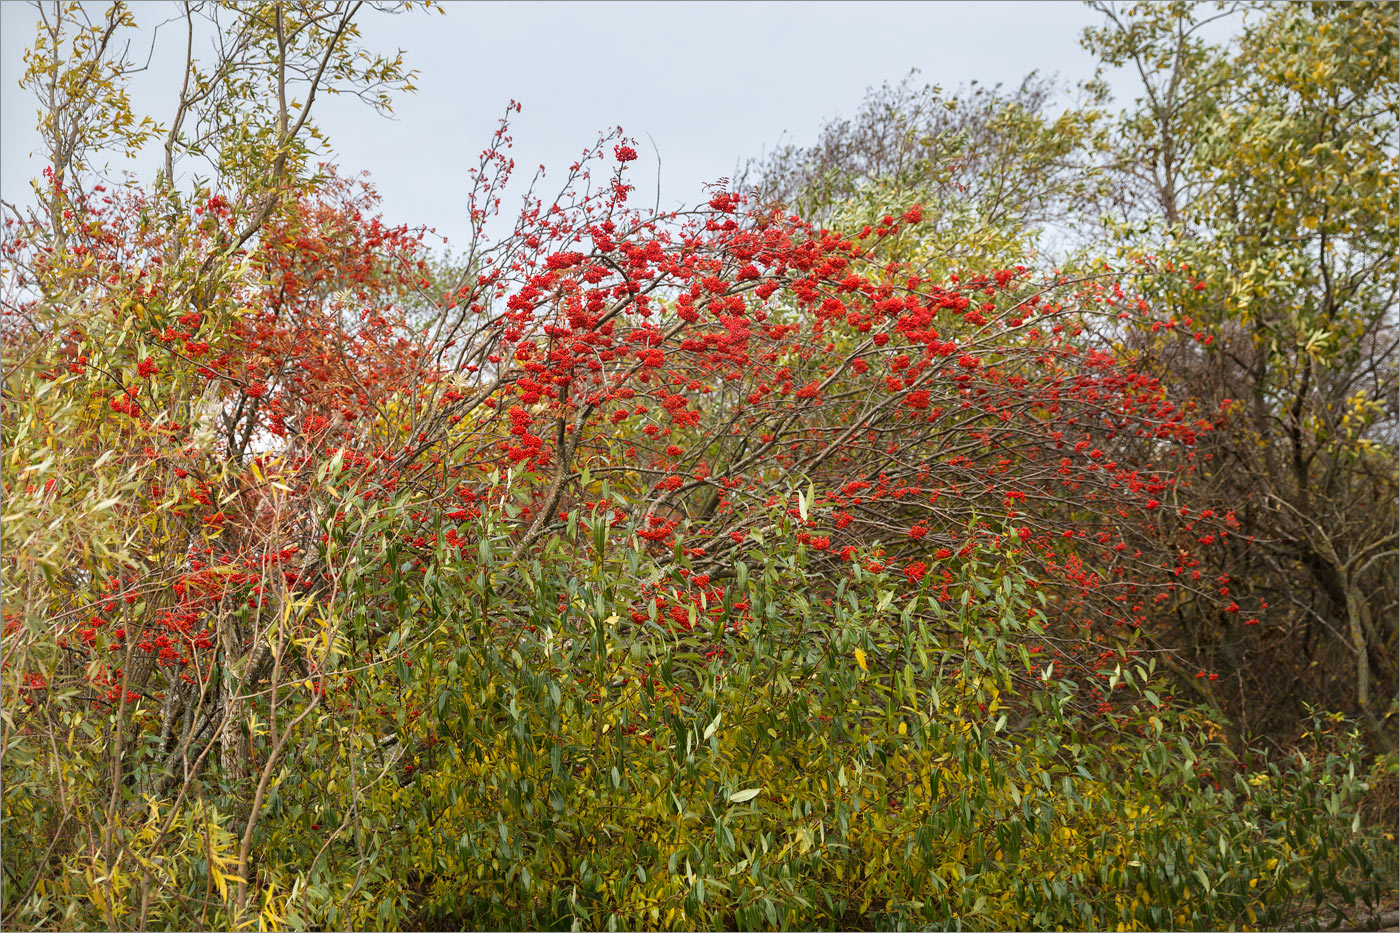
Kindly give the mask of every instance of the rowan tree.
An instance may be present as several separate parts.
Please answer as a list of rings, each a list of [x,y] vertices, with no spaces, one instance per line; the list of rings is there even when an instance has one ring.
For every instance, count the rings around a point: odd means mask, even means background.
[[[187,36],[206,12],[226,42],[208,64],[190,54],[173,121],[115,137],[122,147],[163,139],[164,164],[152,185],[103,186],[76,155],[109,140],[84,122],[130,124],[115,41],[130,22],[122,8],[78,30],[71,59],[37,44],[28,78],[45,92],[52,161],[32,212],[7,218],[4,309],[4,831],[27,852],[4,873],[4,920],[38,926],[793,925],[812,913],[822,925],[925,922],[1192,925],[1277,921],[1298,898],[1375,903],[1392,850],[1351,816],[1364,790],[1347,727],[1319,719],[1317,754],[1291,765],[1231,756],[1210,716],[1176,695],[1149,652],[1164,606],[1211,603],[1229,612],[1229,582],[1200,575],[1238,530],[1233,512],[1193,511],[1204,448],[1222,415],[1175,398],[1146,351],[1188,353],[1208,338],[1146,301],[1147,283],[1195,280],[1149,260],[1072,275],[1013,262],[953,270],[928,261],[948,230],[913,200],[848,230],[714,187],[692,210],[654,213],[631,203],[635,143],[619,129],[601,134],[548,192],[537,176],[506,236],[490,237],[514,170],[508,112],[472,170],[471,237],[454,261],[433,263],[421,231],[383,220],[372,185],[315,161],[311,103],[332,87],[385,106],[411,79],[398,58],[374,58],[355,44],[357,4],[270,4],[185,9]],[[1298,839],[1345,853],[1357,870],[1321,878]],[[182,191],[180,160],[208,155],[213,181]],[[1164,869],[1167,852],[1199,861],[1199,879]],[[44,33],[53,41],[83,11],[60,7]],[[69,69],[108,76],[111,92],[95,96]]]

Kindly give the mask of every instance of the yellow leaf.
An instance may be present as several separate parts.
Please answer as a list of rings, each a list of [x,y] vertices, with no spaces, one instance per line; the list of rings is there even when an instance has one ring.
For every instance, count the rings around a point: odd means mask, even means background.
[[[864,671],[868,671],[866,660],[866,656],[863,650],[859,648],[856,648],[854,654],[857,665]]]

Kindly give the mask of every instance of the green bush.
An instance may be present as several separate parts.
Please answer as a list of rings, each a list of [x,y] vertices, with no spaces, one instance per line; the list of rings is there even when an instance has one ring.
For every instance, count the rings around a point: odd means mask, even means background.
[[[420,574],[397,550],[409,492],[385,509],[351,509],[326,546],[341,557],[341,617],[324,625],[332,674],[294,749],[273,774],[250,836],[247,879],[237,876],[249,789],[213,778],[197,780],[183,802],[145,793],[139,775],[117,788],[126,804],[112,822],[101,719],[74,697],[49,695],[39,711],[67,729],[66,749],[39,743],[39,731],[13,730],[5,756],[5,908],[28,926],[380,928],[1029,928],[1144,929],[1259,928],[1295,919],[1300,905],[1340,909],[1377,902],[1395,867],[1394,839],[1363,823],[1358,737],[1339,718],[1319,717],[1306,750],[1291,761],[1241,761],[1229,752],[1217,722],[1166,697],[1151,664],[1129,650],[1090,669],[1051,660],[1055,647],[1014,549],[997,536],[947,562],[952,582],[916,581],[861,559],[836,579],[811,575],[785,514],[774,512],[771,537],[733,568],[718,602],[702,597],[685,552],[657,555],[617,543],[602,523],[577,513],[535,560],[511,564],[512,540],[487,512],[473,560],[448,551]],[[48,827],[63,814],[48,851],[13,845],[20,827]],[[256,709],[248,722],[255,765],[271,743]],[[240,914],[233,889],[243,879],[251,886],[250,913]]]
[[[737,565],[723,600],[676,621],[648,606],[660,590],[686,586],[684,555],[663,564],[636,548],[587,547],[607,536],[574,514],[570,524],[583,560],[561,539],[527,567],[508,565],[509,540],[481,544],[475,565],[439,571],[394,607],[396,668],[359,670],[342,657],[346,706],[385,714],[339,732],[317,730],[281,782],[257,846],[279,860],[258,867],[281,892],[276,911],[294,927],[648,928],[1245,928],[1278,923],[1300,900],[1339,905],[1376,902],[1395,851],[1360,826],[1356,736],[1329,720],[1315,757],[1242,767],[1205,714],[1164,700],[1150,661],[1120,663],[1102,673],[1115,688],[1107,711],[1073,677],[1048,671],[1032,649],[1051,644],[1013,552],[987,545],[958,560],[950,599],[856,564],[845,580],[809,578],[802,549],[767,541],[750,566]]]

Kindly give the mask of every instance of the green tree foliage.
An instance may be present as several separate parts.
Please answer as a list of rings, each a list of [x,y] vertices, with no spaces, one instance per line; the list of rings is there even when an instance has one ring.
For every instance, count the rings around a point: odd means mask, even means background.
[[[754,188],[760,199],[780,201],[818,223],[877,224],[882,215],[914,203],[922,204],[925,217],[916,254],[934,274],[945,274],[960,267],[1021,262],[1042,240],[1041,234],[1073,222],[1084,200],[1099,197],[1090,167],[1103,142],[1101,128],[1105,114],[1091,106],[1057,109],[1057,85],[1034,73],[1013,91],[974,85],[951,95],[936,85],[920,84],[914,71],[899,82],[869,90],[856,116],[827,123],[812,146],[787,144],[748,164],[738,184]]]

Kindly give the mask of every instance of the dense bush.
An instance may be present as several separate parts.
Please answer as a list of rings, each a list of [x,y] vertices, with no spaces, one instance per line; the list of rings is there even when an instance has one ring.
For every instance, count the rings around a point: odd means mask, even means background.
[[[1003,227],[960,254],[920,205],[865,192],[823,228],[723,190],[689,213],[653,215],[628,206],[629,139],[601,137],[552,198],[528,199],[511,235],[493,242],[483,233],[512,169],[505,121],[473,176],[473,238],[459,264],[429,263],[419,235],[378,218],[373,190],[311,163],[303,101],[269,117],[258,100],[289,74],[363,94],[409,80],[397,62],[359,55],[348,3],[242,6],[211,96],[193,79],[181,99],[211,126],[241,125],[223,144],[215,187],[182,193],[167,170],[150,189],[90,185],[81,160],[109,137],[45,123],[58,164],[39,185],[40,209],[6,228],[4,323],[2,748],[5,924],[36,928],[789,928],[1183,928],[1321,924],[1383,897],[1395,870],[1395,835],[1367,820],[1376,796],[1353,725],[1321,713],[1296,750],[1258,754],[1217,713],[1175,694],[1214,677],[1154,645],[1163,619],[1186,604],[1237,614],[1229,576],[1201,573],[1240,524],[1199,497],[1200,441],[1230,424],[1154,375],[1154,353],[1199,352],[1210,338],[1154,311],[1134,283],[1194,292],[1201,283],[1146,258],[1114,277],[1099,267],[1074,277],[1016,262],[953,269],[952,258],[990,262],[1024,235]],[[117,6],[108,21],[36,49],[26,81],[110,122],[126,145],[149,135],[129,115],[108,41],[126,22]],[[166,153],[194,153],[175,126]],[[1011,124],[1045,141],[1025,111]]]
[[[551,574],[563,554],[550,551],[524,574],[500,563],[505,551],[482,546],[466,569],[473,586],[440,585],[425,593],[438,627],[403,626],[404,664],[359,701],[363,707],[398,696],[407,710],[390,751],[376,750],[374,733],[321,744],[300,761],[309,813],[267,829],[279,851],[296,840],[309,851],[334,825],[365,838],[361,868],[351,838],[339,838],[286,911],[310,923],[534,928],[1011,927],[1161,929],[1268,925],[1301,895],[1341,902],[1380,896],[1380,853],[1352,821],[1361,792],[1354,734],[1319,760],[1242,766],[1203,713],[1165,703],[1149,663],[1123,668],[1114,717],[1082,714],[1075,685],[1049,676],[1033,651],[1043,642],[1037,603],[1011,551],[981,546],[959,561],[951,600],[861,569],[831,588],[808,576],[804,553],[766,546],[739,567],[734,585],[687,629],[628,614],[657,584],[686,587],[685,562],[662,568],[631,548],[595,550],[595,562],[573,575]],[[311,792],[357,753],[366,778],[390,772],[349,811],[345,784]],[[579,542],[606,540],[604,529],[570,517]],[[498,574],[511,579],[500,602],[489,581]]]
[[[805,553],[769,543],[749,555],[721,599],[697,611],[689,628],[632,611],[652,593],[695,585],[683,559],[664,567],[634,548],[609,545],[606,520],[571,514],[568,534],[531,564],[512,566],[499,524],[482,519],[479,546],[408,589],[400,575],[345,579],[347,612],[388,599],[399,622],[387,635],[390,664],[356,665],[363,630],[352,621],[328,648],[327,698],[276,775],[252,841],[265,924],[300,927],[747,928],[1224,928],[1269,926],[1302,899],[1343,906],[1379,898],[1393,853],[1360,828],[1359,742],[1340,722],[1318,723],[1319,754],[1274,762],[1236,759],[1207,715],[1166,698],[1150,660],[1115,670],[1113,716],[1084,711],[1079,686],[1046,670],[1042,617],[1012,548],[983,543],[958,561],[949,598],[861,566],[834,584],[810,577]],[[238,793],[207,782],[176,817],[171,802],[148,798],[83,848],[7,856],[13,878],[48,877],[20,918],[66,926],[129,925],[139,905],[149,925],[231,925]],[[7,821],[42,825],[57,809],[32,782],[43,750],[20,743],[6,755]],[[62,789],[78,798],[70,830],[97,831],[107,783],[77,740],[61,756]],[[374,540],[377,520],[370,509],[350,519],[338,540]],[[74,703],[52,702],[51,713],[67,722],[92,722]],[[102,861],[104,843],[126,856]],[[274,739],[254,740],[255,761]],[[593,560],[566,560],[569,545]]]

